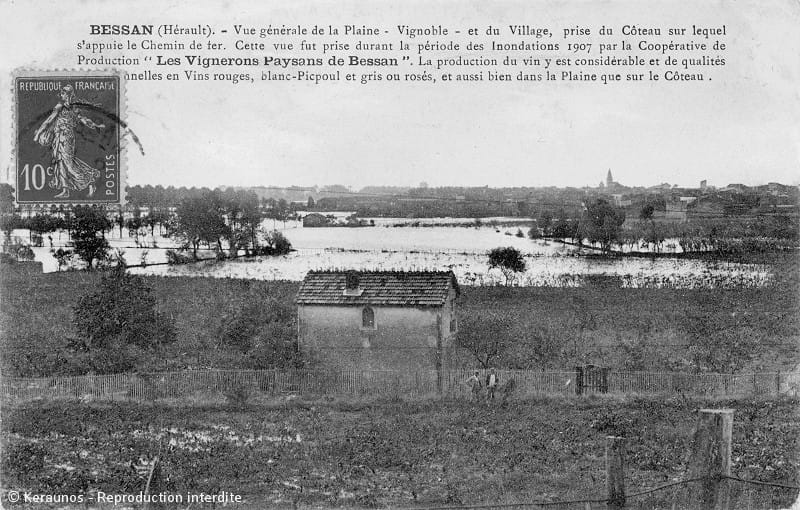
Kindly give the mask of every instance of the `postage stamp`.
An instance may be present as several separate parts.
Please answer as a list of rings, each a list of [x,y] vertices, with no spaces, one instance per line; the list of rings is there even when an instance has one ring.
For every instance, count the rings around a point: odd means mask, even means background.
[[[124,123],[121,118],[124,113],[124,84],[121,76],[113,72],[75,71],[19,71],[14,75],[16,163],[16,200],[18,204],[121,204],[124,200],[125,174],[122,142]]]

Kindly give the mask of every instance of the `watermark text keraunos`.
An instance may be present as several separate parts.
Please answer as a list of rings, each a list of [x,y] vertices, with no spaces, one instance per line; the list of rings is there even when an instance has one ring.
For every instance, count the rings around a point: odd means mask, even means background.
[[[176,504],[209,503],[218,504],[239,503],[243,502],[242,496],[228,491],[221,491],[216,493],[196,492],[162,492],[146,494],[142,491],[135,493],[107,493],[99,491],[88,494],[71,494],[39,493],[28,491],[9,490],[5,495],[5,500],[10,503],[27,504],[33,503],[42,504],[71,503],[75,504],[90,503],[96,503],[115,506],[148,503],[171,503]]]

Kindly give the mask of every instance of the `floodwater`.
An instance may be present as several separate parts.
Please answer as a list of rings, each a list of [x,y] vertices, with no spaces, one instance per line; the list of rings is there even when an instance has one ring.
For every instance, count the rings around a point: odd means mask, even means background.
[[[297,250],[281,257],[258,257],[220,262],[202,262],[179,266],[159,265],[130,269],[131,273],[144,274],[245,278],[264,280],[301,280],[309,270],[325,269],[404,270],[452,270],[462,285],[494,285],[506,283],[501,270],[488,268],[488,250],[500,246],[513,246],[525,254],[526,270],[513,276],[513,285],[571,287],[584,285],[588,275],[604,275],[618,278],[622,287],[709,288],[759,287],[770,284],[773,277],[770,266],[673,258],[607,258],[585,257],[586,250],[556,242],[517,237],[517,227],[388,227],[388,219],[384,226],[360,227],[302,228],[298,223],[276,224]],[[113,249],[121,250],[128,265],[149,264],[166,262],[166,248],[176,248],[175,241],[160,237],[139,237],[139,247],[133,238],[110,235],[109,241]],[[34,249],[36,260],[42,261],[46,272],[58,271],[58,266],[50,252],[49,241],[45,236],[44,247]],[[55,249],[66,243],[66,235],[52,234]],[[212,257],[213,252],[204,251],[201,257]],[[267,226],[272,228],[272,221],[268,219]]]

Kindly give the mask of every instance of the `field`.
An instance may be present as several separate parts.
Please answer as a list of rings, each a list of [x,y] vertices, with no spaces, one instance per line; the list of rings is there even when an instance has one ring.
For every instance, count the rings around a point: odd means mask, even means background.
[[[512,368],[570,368],[583,362],[632,370],[664,370],[686,352],[687,324],[698,321],[743,335],[754,342],[753,359],[740,370],[765,371],[794,370],[798,363],[798,340],[800,336],[800,302],[796,256],[783,255],[769,261],[776,280],[767,287],[719,289],[643,289],[596,285],[574,288],[528,287],[472,287],[463,285],[457,308],[463,329],[500,318],[510,325],[500,333],[512,346],[506,357],[499,360],[500,365]],[[71,311],[80,296],[93,290],[101,275],[88,272],[67,272],[28,276],[6,268],[0,272],[0,325],[3,341],[2,369],[5,375],[36,376],[77,373],[64,352],[69,339],[75,337]],[[242,357],[218,345],[218,333],[222,319],[245,299],[258,300],[273,298],[291,308],[298,283],[230,279],[144,276],[157,299],[160,311],[174,319],[178,337],[175,343],[141,361],[141,368],[152,371],[191,368],[242,368]],[[543,354],[535,349],[545,338],[552,349]],[[463,363],[473,366],[468,356]]]
[[[2,428],[4,486],[41,493],[90,494],[94,491],[135,494],[144,487],[131,465],[157,455],[163,460],[161,477],[153,492],[185,493],[230,491],[244,496],[253,507],[390,507],[601,498],[605,497],[604,450],[608,434],[627,437],[626,484],[628,493],[685,478],[690,439],[698,407],[734,407],[733,474],[738,477],[798,484],[800,421],[797,399],[720,401],[553,398],[512,401],[508,406],[442,400],[402,401],[273,401],[247,408],[212,406],[199,408],[65,403],[46,403],[5,410]],[[788,506],[797,492],[766,489],[761,491],[758,508]],[[646,508],[657,502],[654,497],[672,498],[672,494],[651,495]]]

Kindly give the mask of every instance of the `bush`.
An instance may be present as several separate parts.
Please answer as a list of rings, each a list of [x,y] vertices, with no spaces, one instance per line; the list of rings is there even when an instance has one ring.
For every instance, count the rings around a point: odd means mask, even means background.
[[[186,254],[182,251],[170,250],[166,250],[167,263],[170,265],[175,265],[186,264],[194,261],[194,258],[190,255]]]
[[[257,252],[259,255],[276,256],[288,254],[292,251],[292,246],[290,242],[281,232],[275,230],[267,233],[265,236],[265,241],[266,245],[261,247]]]
[[[56,260],[58,265],[58,269],[60,272],[63,268],[67,268],[71,267],[74,254],[71,250],[64,250],[63,248],[59,248],[55,251],[51,250],[52,255]]]
[[[35,259],[35,255],[31,247],[27,245],[19,244],[14,244],[9,247],[9,253],[19,261],[30,261]]]
[[[150,288],[141,277],[127,274],[124,266],[120,265],[108,276],[103,277],[96,291],[83,296],[73,308],[73,324],[83,339],[87,350],[111,346],[116,342],[126,346],[135,345],[144,348],[153,348],[175,340],[175,330],[172,321],[158,311],[156,299],[152,296]]]

